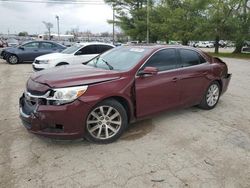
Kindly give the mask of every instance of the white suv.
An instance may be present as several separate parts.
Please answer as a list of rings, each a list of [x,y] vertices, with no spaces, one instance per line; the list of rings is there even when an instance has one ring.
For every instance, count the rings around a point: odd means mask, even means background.
[[[78,64],[86,62],[97,56],[102,53],[114,47],[113,45],[104,43],[76,43],[76,44],[66,49],[60,53],[54,53],[41,56],[37,57],[34,61],[33,64],[33,68],[35,71],[42,70],[58,66],[65,65],[74,64]]]

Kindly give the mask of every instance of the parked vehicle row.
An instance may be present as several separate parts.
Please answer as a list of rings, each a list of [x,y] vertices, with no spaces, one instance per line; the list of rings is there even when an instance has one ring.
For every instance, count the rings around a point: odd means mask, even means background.
[[[204,48],[211,48],[215,47],[215,41],[189,41],[188,45],[193,47]],[[220,40],[219,42],[219,46],[222,47],[233,47],[235,46],[234,42],[230,41],[228,41]]]
[[[68,139],[80,138],[84,137],[90,141],[97,143],[109,143],[118,139],[126,129],[130,122],[146,118],[162,111],[198,105],[202,108],[209,110],[214,108],[217,104],[222,94],[227,90],[231,77],[226,64],[218,58],[214,58],[195,48],[180,46],[123,46],[114,48],[98,56],[84,64],[59,67],[37,72],[30,77],[27,82],[25,91],[20,99],[20,117],[24,125],[29,132],[49,137]],[[73,50],[75,54],[80,48]]]

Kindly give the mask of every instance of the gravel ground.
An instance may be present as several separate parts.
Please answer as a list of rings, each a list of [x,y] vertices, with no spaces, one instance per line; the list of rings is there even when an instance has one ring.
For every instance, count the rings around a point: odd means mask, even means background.
[[[4,62],[0,61],[0,143],[0,187],[93,187],[143,187],[203,187],[250,187],[250,71],[250,61],[233,59],[222,59],[228,62],[230,72],[234,73],[228,91],[221,99],[217,107],[209,112],[194,107],[182,110],[160,114],[153,118],[136,123],[128,130],[120,140],[115,143],[107,145],[95,145],[82,140],[72,141],[58,141],[39,137],[28,133],[19,120],[18,107],[18,99],[24,89],[26,80],[32,73],[31,64],[10,65]]]

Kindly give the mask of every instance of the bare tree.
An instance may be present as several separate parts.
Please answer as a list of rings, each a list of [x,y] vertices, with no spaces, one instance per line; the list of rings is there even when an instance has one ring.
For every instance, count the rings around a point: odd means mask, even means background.
[[[43,21],[43,22],[46,27],[48,31],[49,37],[49,41],[51,38],[51,28],[53,28],[53,24],[52,23]]]

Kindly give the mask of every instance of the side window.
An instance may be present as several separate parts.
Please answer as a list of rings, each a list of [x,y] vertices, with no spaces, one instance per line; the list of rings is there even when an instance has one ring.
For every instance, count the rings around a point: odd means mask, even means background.
[[[177,62],[176,53],[175,49],[165,49],[155,53],[146,63],[147,64],[144,64],[143,68],[146,67],[155,67],[160,71],[170,70],[173,69],[177,68]]]
[[[191,50],[181,49],[180,52],[180,54],[182,62],[182,66],[185,67],[197,65],[201,63],[200,60],[201,57],[200,56],[197,52]]]
[[[40,46],[40,48],[45,49],[51,49],[55,47],[52,43],[42,42]]]
[[[91,45],[84,47],[78,51],[82,52],[77,55],[85,55],[98,54],[97,51],[97,49],[95,45]]]
[[[23,47],[28,48],[38,48],[39,47],[39,43],[37,42],[33,42],[25,44],[24,43]]]
[[[99,45],[98,48],[98,53],[102,53],[109,50],[113,48],[112,46],[104,45]]]

